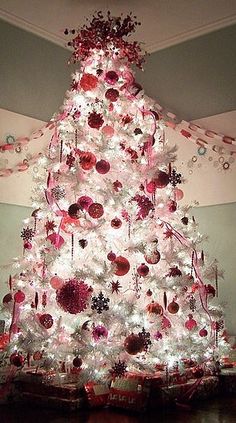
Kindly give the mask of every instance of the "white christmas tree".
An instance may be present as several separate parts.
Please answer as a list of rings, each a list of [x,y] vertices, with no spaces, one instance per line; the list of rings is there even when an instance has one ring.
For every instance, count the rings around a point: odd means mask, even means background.
[[[176,186],[182,181],[181,176],[173,166],[176,151],[168,146],[165,136],[165,124],[155,107],[155,102],[145,95],[140,85],[136,83],[131,65],[141,66],[143,58],[139,44],[124,39],[133,32],[138,24],[131,14],[125,18],[113,18],[109,13],[105,19],[99,12],[88,25],[77,31],[65,31],[75,35],[70,45],[74,48],[73,60],[81,62],[81,70],[76,72],[60,113],[54,116],[55,130],[46,156],[39,159],[39,172],[35,177],[37,184],[33,194],[34,211],[22,231],[24,255],[17,263],[18,270],[10,279],[11,292],[3,298],[3,311],[8,314],[10,340],[8,351],[11,363],[20,366],[28,361],[47,369],[78,368],[85,379],[102,379],[110,375],[122,375],[128,370],[154,372],[163,366],[184,366],[185,361],[204,362],[223,352],[226,344],[221,334],[223,325],[221,309],[209,304],[217,290],[211,285],[217,271],[216,265],[207,265],[198,245],[202,239],[194,220],[178,203],[184,193]]]

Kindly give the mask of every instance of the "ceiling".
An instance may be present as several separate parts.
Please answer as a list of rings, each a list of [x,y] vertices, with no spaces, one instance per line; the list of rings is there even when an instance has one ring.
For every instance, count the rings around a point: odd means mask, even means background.
[[[142,25],[138,28],[135,38],[140,41],[144,42],[145,48],[148,52],[153,52],[236,23],[236,0],[230,0],[49,0],[0,0],[0,18],[62,46],[66,46],[67,40],[63,32],[66,27],[73,28],[80,27],[95,10],[110,11],[115,15],[126,14],[131,11],[137,16]]]

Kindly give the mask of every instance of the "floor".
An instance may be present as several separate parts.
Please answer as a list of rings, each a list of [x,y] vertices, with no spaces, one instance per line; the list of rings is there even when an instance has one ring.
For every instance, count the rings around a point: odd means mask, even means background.
[[[57,411],[34,408],[29,406],[25,407],[0,406],[0,422],[3,423],[236,423],[236,396],[228,398],[214,399],[195,404],[191,409],[156,410],[156,412],[142,415],[134,414],[128,414],[123,411],[109,410],[108,409],[94,410],[90,412],[82,411],[78,411],[70,414]]]

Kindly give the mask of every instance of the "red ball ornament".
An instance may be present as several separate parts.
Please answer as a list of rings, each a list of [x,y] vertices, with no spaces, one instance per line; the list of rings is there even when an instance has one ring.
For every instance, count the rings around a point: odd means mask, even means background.
[[[88,211],[89,214],[92,218],[97,219],[103,216],[104,212],[104,210],[103,206],[99,203],[94,203],[89,206]]]
[[[174,200],[170,200],[170,202],[169,200],[167,204],[168,206],[168,210],[173,213],[174,212],[177,210],[177,204]]]
[[[151,194],[154,194],[156,190],[156,185],[154,180],[151,181],[146,184],[146,191]]]
[[[152,292],[149,288],[148,291],[147,290],[146,295],[150,297],[151,295],[152,297]]]
[[[156,188],[163,188],[167,186],[169,182],[169,175],[165,172],[160,170],[157,176],[154,180]]]
[[[99,174],[104,174],[108,173],[110,169],[110,165],[108,161],[104,160],[101,160],[96,163],[96,169]]]
[[[25,359],[22,355],[16,352],[10,355],[10,363],[15,366],[18,367],[22,367],[23,363],[24,363]]]
[[[25,295],[23,291],[19,290],[14,294],[14,299],[16,303],[22,303],[25,299]]]
[[[85,72],[81,78],[80,83],[80,87],[85,91],[89,91],[94,89],[97,87],[98,79],[97,77],[92,74],[86,73]]]
[[[56,275],[54,276],[50,279],[50,284],[52,288],[56,290],[60,289],[63,285],[64,284],[64,280]]]
[[[51,328],[53,325],[53,319],[51,315],[46,313],[41,315],[40,314],[39,320],[42,326],[43,326],[47,329]]]
[[[157,251],[155,251],[150,254],[145,255],[145,259],[148,264],[157,264],[160,260],[161,257],[159,251],[155,250]]]
[[[116,259],[116,254],[111,251],[111,253],[110,251],[107,255],[107,259],[112,262]]]
[[[105,75],[105,80],[108,84],[113,85],[117,82],[119,78],[118,74],[114,71],[108,71]]]
[[[77,314],[83,311],[87,308],[89,299],[91,294],[89,286],[82,281],[78,281],[77,279],[72,279],[66,282],[65,282],[61,289],[57,291],[56,299],[61,308],[66,312],[73,314]]]
[[[200,328],[199,335],[202,337],[206,337],[208,335],[208,331],[204,328],[202,328],[201,330]]]
[[[88,196],[81,196],[77,201],[77,203],[82,210],[86,210],[87,211],[90,205],[93,204],[93,199]]]
[[[4,303],[2,304],[7,304],[11,302],[13,299],[12,295],[13,294],[10,293],[6,294],[3,298],[2,302]]]
[[[32,243],[29,241],[25,241],[24,244],[24,249],[30,250],[31,248],[32,250]]]
[[[146,310],[150,313],[152,313],[158,315],[163,315],[163,308],[159,303],[152,301],[151,303],[147,305]]]
[[[173,301],[168,305],[168,308],[167,308],[169,312],[169,313],[174,314],[176,314],[178,312],[179,308],[179,306],[177,302]]]
[[[121,219],[117,218],[115,218],[111,220],[111,224],[112,228],[117,229],[118,229],[122,226],[122,222]]]
[[[125,258],[121,256],[119,256],[112,262],[116,264],[115,265],[116,270],[115,271],[115,275],[119,276],[123,276],[127,274],[128,273],[130,269],[130,265],[129,261]]]
[[[93,153],[89,152],[79,152],[80,162],[80,164],[83,170],[90,170],[95,166],[96,162],[96,157]]]
[[[137,268],[137,272],[140,276],[144,277],[148,275],[149,271],[149,267],[143,263]]]
[[[82,365],[82,360],[81,358],[77,356],[77,357],[74,358],[72,364],[73,362],[73,366],[77,368],[80,368]]]
[[[191,314],[188,316],[189,318],[190,319],[185,322],[185,327],[190,331],[194,329],[197,325],[197,322],[194,320],[192,315]]]
[[[94,112],[91,112],[88,117],[88,124],[91,128],[99,130],[102,125],[103,125],[104,121],[102,114]]]
[[[70,205],[68,209],[68,215],[73,219],[78,219],[80,217],[81,211],[80,206],[76,203],[74,203]]]
[[[107,90],[105,94],[105,97],[112,102],[116,102],[119,96],[119,91],[115,89],[111,88]]]
[[[124,347],[126,352],[131,355],[135,355],[138,353],[142,352],[144,348],[144,344],[143,340],[140,336],[133,334],[132,334],[127,337],[126,338],[124,342]]]

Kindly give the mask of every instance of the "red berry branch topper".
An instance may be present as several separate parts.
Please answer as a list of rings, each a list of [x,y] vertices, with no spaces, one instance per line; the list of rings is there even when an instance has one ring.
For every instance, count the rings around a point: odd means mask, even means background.
[[[80,28],[76,30],[65,29],[64,33],[67,35],[70,34],[77,34],[72,40],[68,42],[68,46],[72,47],[74,51],[71,58],[71,62],[84,61],[91,55],[93,50],[102,50],[106,56],[111,56],[124,59],[126,59],[129,63],[136,64],[140,69],[144,60],[144,55],[140,46],[140,43],[136,41],[131,42],[124,39],[124,37],[128,37],[131,33],[135,32],[136,28],[141,23],[136,20],[136,16],[132,16],[132,12],[125,17],[122,16],[116,17],[111,16],[111,12],[107,11],[107,16],[104,17],[101,11],[94,13],[91,21]]]

